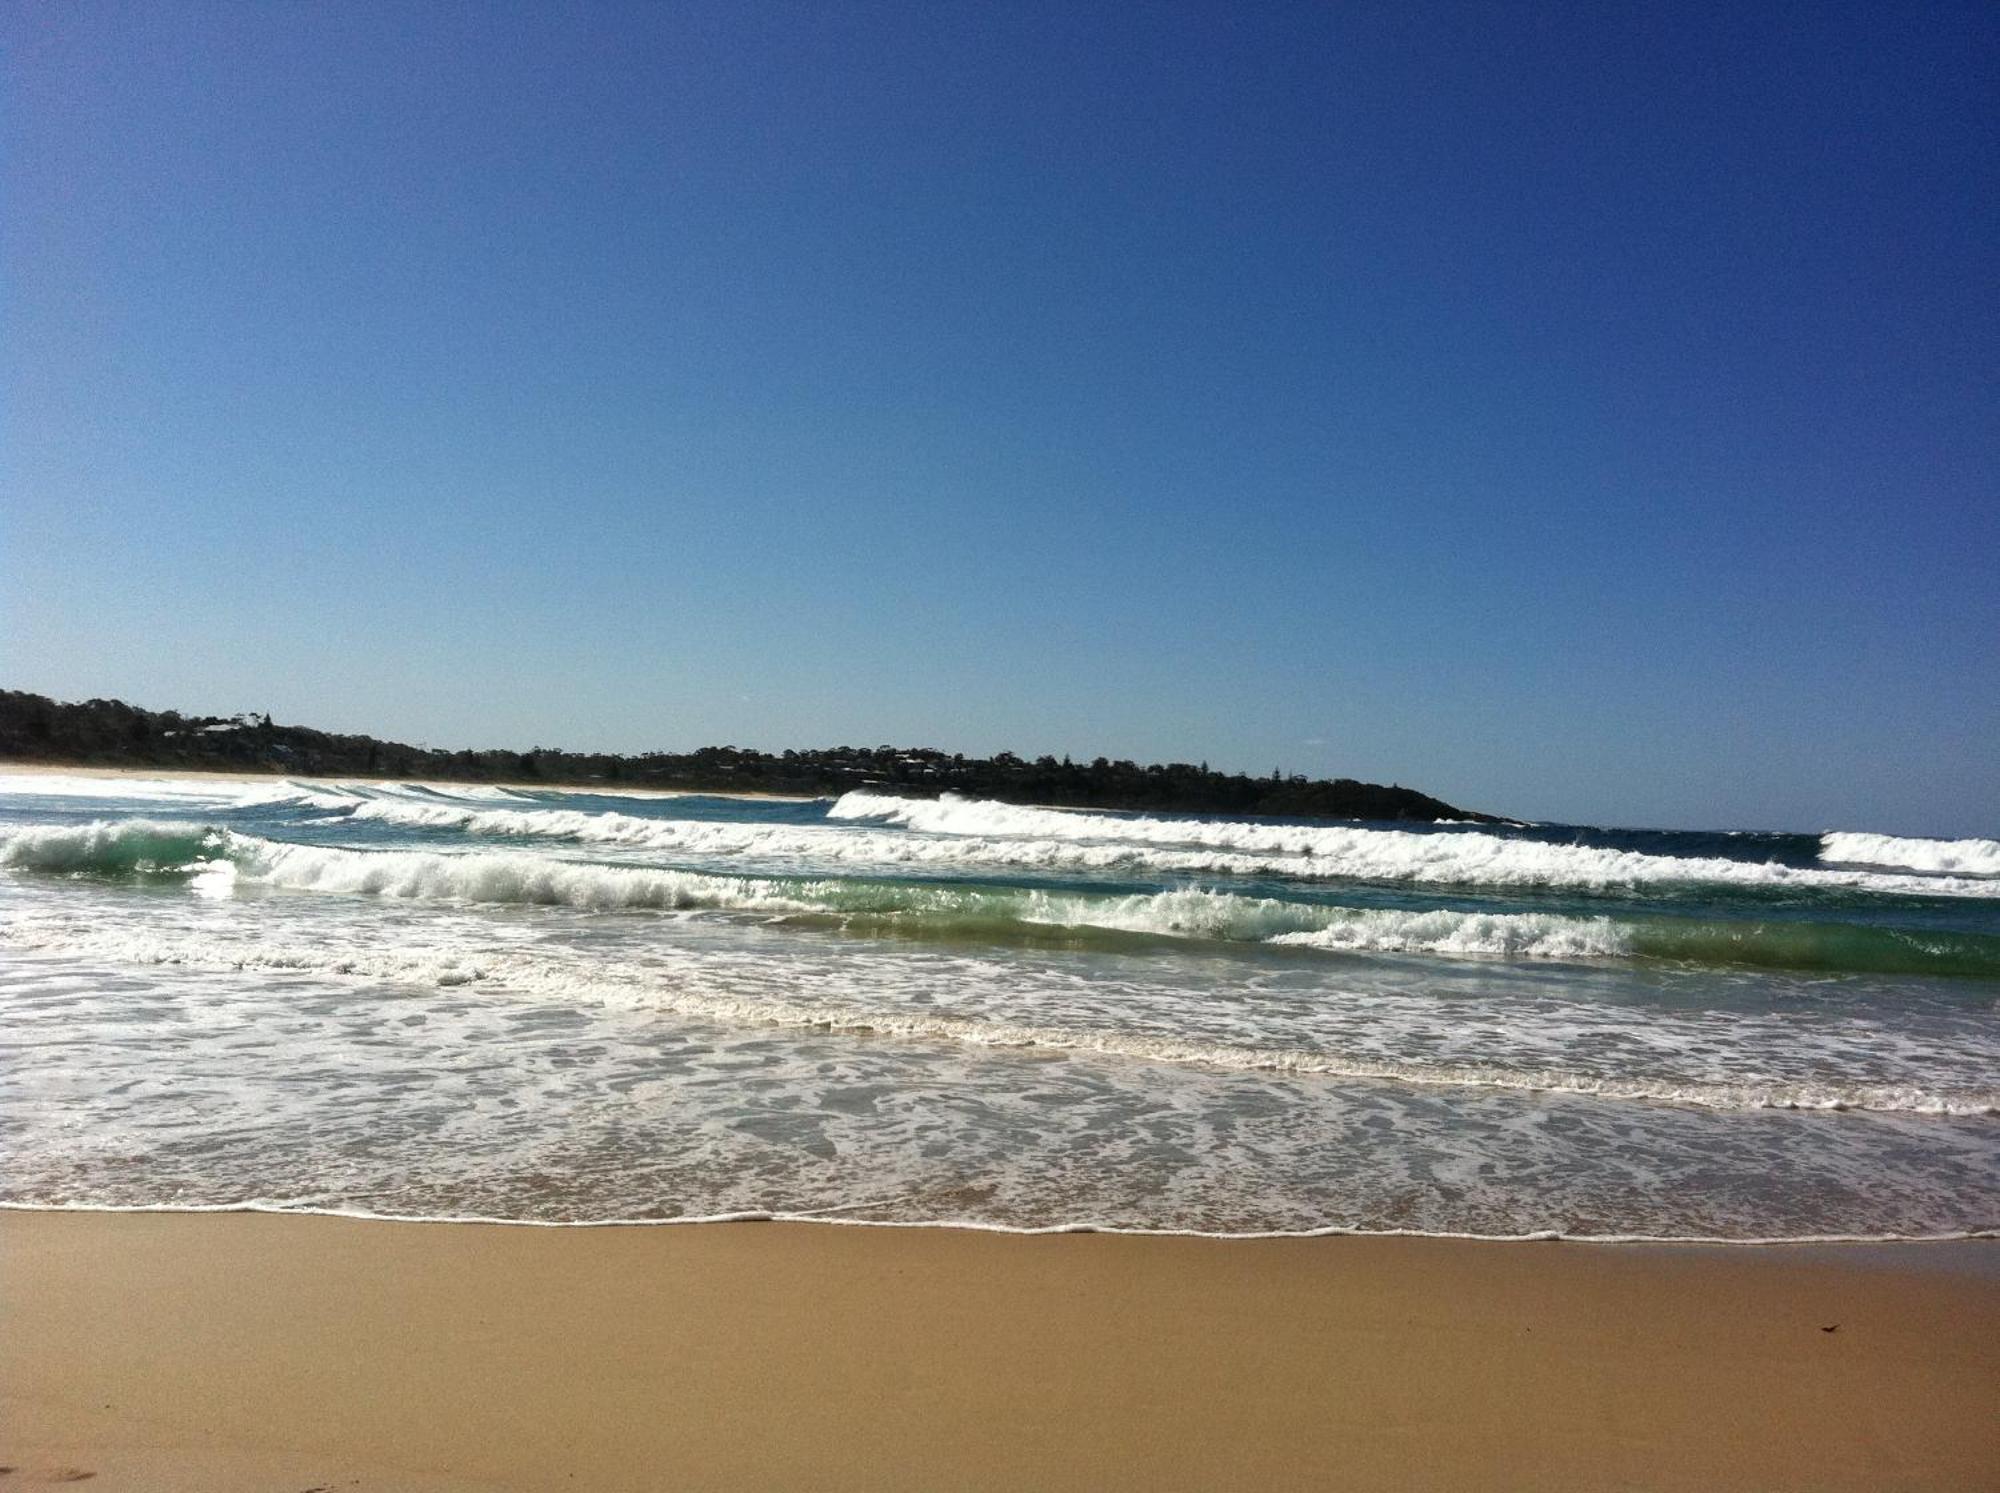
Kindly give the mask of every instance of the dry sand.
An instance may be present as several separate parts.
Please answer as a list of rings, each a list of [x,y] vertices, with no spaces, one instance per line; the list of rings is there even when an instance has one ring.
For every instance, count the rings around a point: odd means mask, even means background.
[[[1689,1249],[1388,1239],[1220,1241],[753,1224],[563,1230],[262,1216],[0,1213],[0,1489],[85,1474],[103,1490],[877,1488],[1415,1488],[1992,1489],[2000,1468],[2000,1245]]]

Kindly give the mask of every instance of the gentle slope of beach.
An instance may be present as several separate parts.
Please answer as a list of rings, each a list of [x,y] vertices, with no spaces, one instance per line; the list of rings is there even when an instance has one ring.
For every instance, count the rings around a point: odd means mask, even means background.
[[[1942,1489],[1989,1487],[2000,1458],[2000,1277],[1992,1244],[1846,1248],[1694,1249],[1393,1239],[1214,1241],[759,1224],[577,1230],[385,1223],[311,1217],[13,1212],[0,1216],[0,1353],[5,1393],[0,1458],[20,1484],[88,1471],[102,1489],[838,1488],[1231,1487]]]

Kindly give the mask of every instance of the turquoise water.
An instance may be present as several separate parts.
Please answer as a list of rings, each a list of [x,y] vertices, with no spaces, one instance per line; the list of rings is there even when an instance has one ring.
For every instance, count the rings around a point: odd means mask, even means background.
[[[1748,1239],[1977,1233],[2000,1226],[2000,844],[1862,835],[1691,834],[1550,827],[1359,825],[1075,813],[955,800],[754,801],[415,785],[63,778],[0,777],[0,1200],[23,1205],[260,1206],[569,1222],[739,1214],[1240,1232],[1334,1229]]]

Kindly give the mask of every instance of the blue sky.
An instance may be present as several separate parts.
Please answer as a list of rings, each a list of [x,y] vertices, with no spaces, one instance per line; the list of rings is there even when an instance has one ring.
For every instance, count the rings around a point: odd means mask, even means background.
[[[434,744],[643,748],[879,742],[1185,760],[1402,782],[1501,813],[1602,822],[1993,833],[2000,828],[2000,20],[1989,6],[251,6],[10,6],[0,107],[0,685],[365,730]]]

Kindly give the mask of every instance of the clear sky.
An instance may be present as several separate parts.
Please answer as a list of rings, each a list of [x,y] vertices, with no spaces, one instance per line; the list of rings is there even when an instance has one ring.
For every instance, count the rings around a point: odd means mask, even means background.
[[[0,118],[0,686],[318,724],[455,747],[902,744],[1183,760],[1399,782],[1505,814],[1629,824],[2000,833],[2000,11],[1989,5],[827,5],[8,5]]]

